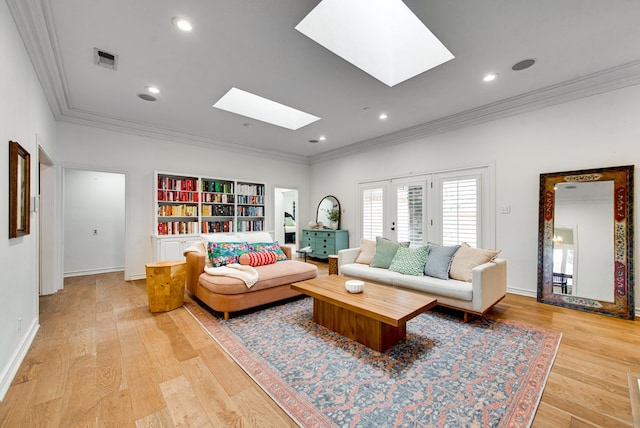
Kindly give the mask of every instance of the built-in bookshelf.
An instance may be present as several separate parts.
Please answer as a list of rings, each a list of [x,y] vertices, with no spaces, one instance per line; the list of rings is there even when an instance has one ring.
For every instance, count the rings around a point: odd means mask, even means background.
[[[196,177],[192,177],[164,174],[156,174],[157,191],[156,206],[156,233],[159,235],[180,235],[197,233],[199,226],[199,202],[200,194],[198,184],[200,180]]]
[[[260,231],[264,230],[264,225],[265,209],[264,200],[265,186],[261,184],[237,182],[237,216],[238,220],[237,231]]]
[[[195,235],[202,233],[210,233],[240,231],[263,231],[265,226],[265,184],[205,177],[200,177],[156,172],[156,190],[157,196],[155,201],[156,211],[155,221],[156,229],[154,234],[158,236]]]
[[[229,232],[234,230],[234,219],[236,214],[235,203],[236,199],[235,190],[235,181],[221,180],[201,178],[201,233]]]
[[[154,217],[155,227],[152,237],[154,249],[154,261],[183,259],[183,250],[194,242],[199,241],[199,234],[238,231],[263,231],[265,226],[265,184],[243,181],[183,175],[170,173],[155,172],[155,213]]]

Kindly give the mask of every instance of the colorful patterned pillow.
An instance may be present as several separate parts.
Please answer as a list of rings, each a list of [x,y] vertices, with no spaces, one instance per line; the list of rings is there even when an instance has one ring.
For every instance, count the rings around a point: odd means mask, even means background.
[[[212,267],[218,267],[233,263],[239,263],[239,259],[241,255],[249,252],[249,245],[245,242],[207,242],[207,253],[209,258],[209,262]]]
[[[420,246],[411,248],[399,247],[389,267],[389,271],[392,271],[404,274],[418,276],[424,276],[424,266],[427,260],[429,250],[429,246]]]
[[[277,262],[278,261],[288,260],[286,256],[280,247],[278,242],[262,243],[252,243],[248,244],[249,250],[251,252],[274,252],[276,255]]]
[[[277,259],[276,253],[271,251],[266,252],[251,252],[241,255],[239,261],[241,265],[246,265],[254,267],[276,263]]]

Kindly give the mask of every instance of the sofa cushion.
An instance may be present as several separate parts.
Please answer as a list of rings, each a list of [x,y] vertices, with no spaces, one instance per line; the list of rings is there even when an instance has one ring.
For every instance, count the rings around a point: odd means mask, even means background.
[[[478,249],[471,247],[466,243],[463,243],[460,249],[456,253],[451,264],[450,275],[451,278],[463,281],[470,282],[472,281],[472,269],[480,265],[494,260],[501,251],[501,250]]]
[[[257,242],[255,243],[249,243],[248,246],[250,252],[274,252],[276,255],[276,261],[282,261],[287,260],[287,256],[284,253],[280,247],[278,242]]]
[[[203,273],[199,276],[198,283],[201,286],[214,293],[221,294],[241,294],[254,292],[256,291],[301,281],[313,278],[317,276],[317,267],[312,264],[291,260],[287,260],[273,264],[255,267],[259,276],[258,280],[251,288],[247,288],[246,284],[240,279],[231,277],[210,275]]]
[[[247,253],[249,249],[247,242],[208,242],[207,247],[208,261],[212,267],[217,267],[224,266],[231,263],[239,263],[239,259],[241,255]]]
[[[277,260],[276,253],[271,251],[267,252],[251,252],[241,255],[238,262],[242,265],[246,265],[254,267],[259,266],[276,263]]]
[[[424,267],[424,274],[428,276],[445,280],[449,279],[449,271],[454,255],[460,247],[460,245],[450,246],[441,246],[441,245],[429,242],[429,254]]]
[[[399,287],[412,289],[426,293],[435,297],[443,296],[465,301],[472,301],[473,295],[472,284],[467,282],[450,279],[444,280],[428,276],[424,276],[420,277],[407,275],[402,275],[393,279],[393,285]]]
[[[371,264],[374,255],[376,250],[376,241],[365,239],[361,239],[360,252],[357,257],[355,261],[356,263],[367,264],[367,265]]]
[[[407,275],[422,276],[424,275],[425,262],[427,262],[427,256],[429,252],[429,246],[420,246],[411,248],[399,247],[390,265],[389,270]]]
[[[400,246],[409,247],[409,242],[400,243],[381,237],[376,237],[376,250],[370,266],[379,268],[388,269],[397,251]]]
[[[394,278],[402,276],[402,274],[385,269],[379,268],[374,268],[367,265],[356,263],[348,263],[340,266],[340,275],[374,281],[375,282],[379,282],[391,284]]]

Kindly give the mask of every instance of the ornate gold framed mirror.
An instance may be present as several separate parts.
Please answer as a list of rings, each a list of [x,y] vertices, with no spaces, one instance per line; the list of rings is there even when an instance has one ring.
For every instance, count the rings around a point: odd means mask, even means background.
[[[538,282],[537,297],[540,302],[628,319],[634,319],[634,239],[633,226],[634,166],[619,166],[599,169],[546,173],[540,175],[538,265]]]

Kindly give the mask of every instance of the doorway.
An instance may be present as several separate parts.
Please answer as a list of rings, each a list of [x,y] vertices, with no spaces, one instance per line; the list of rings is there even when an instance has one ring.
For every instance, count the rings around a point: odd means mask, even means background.
[[[76,276],[121,271],[125,271],[125,174],[119,173],[73,169],[66,168],[64,172],[63,233],[64,238],[63,267],[64,277]]]
[[[298,213],[299,209],[298,200],[298,190],[287,188],[280,188],[276,187],[274,190],[274,236],[275,240],[282,244],[291,245],[296,250],[299,234],[299,228]]]

